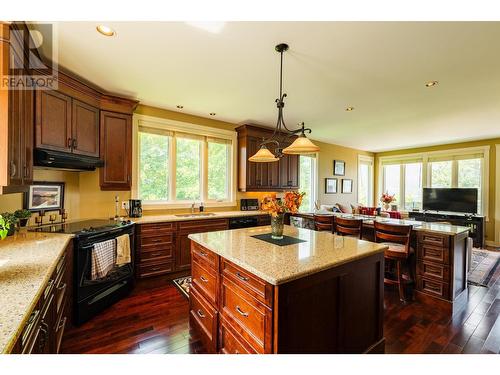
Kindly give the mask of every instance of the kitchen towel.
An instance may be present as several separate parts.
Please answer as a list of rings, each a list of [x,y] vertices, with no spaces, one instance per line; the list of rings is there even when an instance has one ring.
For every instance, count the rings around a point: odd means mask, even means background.
[[[120,266],[131,262],[131,258],[130,241],[129,236],[128,234],[124,234],[116,238],[117,254],[116,261],[116,265]]]
[[[91,279],[94,280],[105,277],[110,270],[114,268],[116,257],[116,243],[115,239],[105,241],[94,244],[91,255]]]

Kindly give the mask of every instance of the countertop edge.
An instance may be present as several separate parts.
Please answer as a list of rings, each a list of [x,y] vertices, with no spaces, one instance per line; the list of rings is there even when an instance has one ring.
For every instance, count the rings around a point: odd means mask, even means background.
[[[52,265],[49,267],[40,287],[32,300],[29,307],[26,311],[14,333],[9,340],[2,349],[2,354],[9,354],[13,348],[32,312],[34,308],[36,303],[40,298],[50,277],[54,271],[63,253],[66,249],[70,241],[72,241],[75,235],[65,234],[58,234],[60,235],[67,236],[66,240],[64,244],[60,250],[58,255]]]
[[[388,246],[380,244],[380,248],[369,253],[364,254],[347,258],[334,264],[326,265],[323,267],[319,267],[309,272],[303,272],[295,274],[291,276],[278,279],[273,278],[248,265],[236,258],[228,257],[210,245],[193,237],[201,233],[196,233],[194,234],[189,234],[188,237],[191,240],[233,263],[239,266],[267,282],[275,286],[280,285],[311,275],[333,268],[343,265],[347,263],[368,257],[385,251],[388,247]]]
[[[145,215],[139,218],[132,218],[134,217],[127,218],[133,221],[137,225],[158,223],[179,222],[185,221],[204,220],[219,219],[237,217],[257,216],[261,216],[270,215],[266,212],[262,211],[230,211],[226,212],[209,212],[215,215],[202,216],[182,217],[175,217],[176,214],[154,215]]]

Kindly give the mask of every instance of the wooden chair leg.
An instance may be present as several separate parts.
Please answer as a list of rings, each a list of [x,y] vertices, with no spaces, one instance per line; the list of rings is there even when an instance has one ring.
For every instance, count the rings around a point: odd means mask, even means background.
[[[399,260],[396,262],[397,270],[398,286],[400,301],[405,302],[404,289],[404,282],[402,276],[401,261]]]

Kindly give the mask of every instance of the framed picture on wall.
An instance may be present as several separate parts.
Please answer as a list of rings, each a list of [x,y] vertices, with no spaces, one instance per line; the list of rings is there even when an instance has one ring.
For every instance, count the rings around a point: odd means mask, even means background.
[[[333,174],[337,176],[344,176],[345,174],[345,161],[338,160],[334,160],[333,170]]]
[[[33,212],[44,211],[55,211],[64,208],[64,188],[65,184],[62,182],[34,182],[30,186],[28,192],[24,194],[24,208],[25,208]]]
[[[333,194],[337,193],[337,189],[338,181],[336,178],[325,178],[325,194]]]
[[[353,180],[351,179],[342,179],[342,193],[352,193],[353,184]]]

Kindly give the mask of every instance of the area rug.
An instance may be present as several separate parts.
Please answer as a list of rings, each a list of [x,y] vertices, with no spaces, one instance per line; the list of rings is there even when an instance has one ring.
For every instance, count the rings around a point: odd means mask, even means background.
[[[500,267],[500,252],[474,248],[472,251],[471,267],[468,276],[468,280],[469,284],[478,286],[489,287],[496,281],[496,273],[500,272],[499,265]]]
[[[191,284],[191,280],[192,280],[191,276],[186,276],[188,277],[183,277],[172,280],[174,284],[181,293],[182,295],[188,299],[189,299],[189,291]]]

